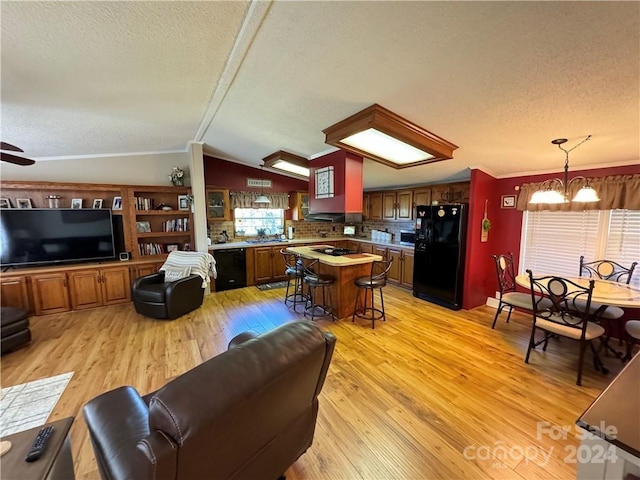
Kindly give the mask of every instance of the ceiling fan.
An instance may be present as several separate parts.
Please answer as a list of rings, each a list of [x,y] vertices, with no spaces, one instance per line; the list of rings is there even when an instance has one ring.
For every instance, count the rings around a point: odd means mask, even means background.
[[[24,151],[20,148],[5,142],[0,142],[0,160],[4,161],[18,165],[25,166],[32,165],[36,162],[34,160],[10,153],[4,151],[15,152],[19,152],[24,153]]]

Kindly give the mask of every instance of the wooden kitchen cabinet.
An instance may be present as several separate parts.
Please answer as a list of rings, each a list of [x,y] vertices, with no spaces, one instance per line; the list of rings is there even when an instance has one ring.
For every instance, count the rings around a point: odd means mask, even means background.
[[[400,286],[411,289],[413,289],[414,260],[414,252],[411,250],[402,250],[402,270]]]
[[[411,289],[413,286],[414,252],[408,249],[393,247],[384,247],[380,245],[375,245],[373,253],[381,255],[388,260],[393,259],[392,264],[387,276],[388,283]]]
[[[36,315],[40,315],[65,312],[70,310],[70,303],[68,290],[67,275],[63,272],[51,272],[48,273],[30,275],[33,295],[33,308]]]
[[[70,288],[70,300],[72,309],[77,310],[121,303],[126,303],[131,300],[129,267],[125,266],[119,267],[100,269],[92,269],[73,271],[68,273]]]
[[[283,246],[277,247],[254,247],[250,249],[253,251],[253,278],[255,284],[266,283],[273,281],[286,280],[284,257],[279,253]]]
[[[4,277],[0,279],[0,297],[3,307],[15,307],[29,312],[31,309],[26,278],[22,277]]]
[[[292,196],[293,201],[292,212],[292,220],[297,221],[302,221],[308,216],[309,212],[309,196],[308,192],[294,192]]]
[[[369,197],[368,205],[369,215],[367,220],[383,220],[383,196],[382,192],[368,193]]]
[[[208,221],[227,221],[232,220],[231,216],[230,201],[230,194],[228,189],[206,187],[207,217]]]
[[[383,220],[398,220],[405,221],[413,219],[413,190],[401,190],[399,191],[393,191],[383,192]]]
[[[430,188],[426,189],[413,190],[413,206],[414,208],[419,205],[431,205],[431,189]]]

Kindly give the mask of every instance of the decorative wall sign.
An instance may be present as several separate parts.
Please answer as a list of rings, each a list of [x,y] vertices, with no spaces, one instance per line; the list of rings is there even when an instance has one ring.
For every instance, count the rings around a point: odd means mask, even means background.
[[[334,197],[334,166],[328,166],[315,170],[315,198],[318,199]]]
[[[268,179],[247,178],[247,187],[269,188],[273,187],[272,186],[272,181]]]

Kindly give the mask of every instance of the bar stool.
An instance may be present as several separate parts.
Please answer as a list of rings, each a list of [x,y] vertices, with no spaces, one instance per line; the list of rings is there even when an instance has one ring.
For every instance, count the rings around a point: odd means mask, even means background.
[[[293,304],[293,310],[296,311],[297,305],[302,304],[306,307],[307,297],[304,293],[303,285],[304,271],[304,266],[299,255],[294,253],[289,252],[281,248],[280,253],[283,257],[285,265],[285,273],[287,276],[287,284],[284,301],[285,305]],[[293,293],[289,293],[291,280],[294,282]]]
[[[393,257],[390,260],[376,261],[372,263],[370,275],[356,278],[353,283],[358,287],[352,319],[354,323],[356,315],[360,318],[371,320],[373,330],[375,327],[375,320],[381,319],[386,322],[382,288],[386,286],[387,276],[393,261]],[[374,302],[374,290],[379,289],[381,308],[376,308]],[[365,290],[364,295],[364,304],[363,308],[358,309],[358,304],[361,290]],[[367,307],[368,290],[371,290],[371,306]]]
[[[327,287],[329,287],[335,282],[335,278],[329,275],[317,273],[313,271],[313,267],[320,261],[316,259],[307,265],[304,265],[304,275],[303,282],[308,289],[304,315],[310,315],[312,322],[316,316],[322,317],[329,316],[335,322],[334,310],[331,293],[331,291],[326,292]],[[317,303],[318,296],[317,292],[318,288],[322,288],[322,304]],[[315,314],[318,309],[323,313]]]

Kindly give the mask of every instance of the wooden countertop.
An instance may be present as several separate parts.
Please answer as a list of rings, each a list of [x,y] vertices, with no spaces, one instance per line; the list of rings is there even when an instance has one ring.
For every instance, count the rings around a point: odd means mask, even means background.
[[[640,389],[640,354],[637,354],[629,363],[576,421],[577,425],[633,455],[640,458]]]
[[[330,245],[315,245],[311,247],[288,247],[286,250],[298,254],[305,258],[317,259],[322,263],[326,265],[341,267],[371,263],[375,261],[381,261],[382,257],[378,255],[365,253],[358,253],[339,256],[335,256],[315,251],[314,249],[325,247],[328,249],[336,248]]]

